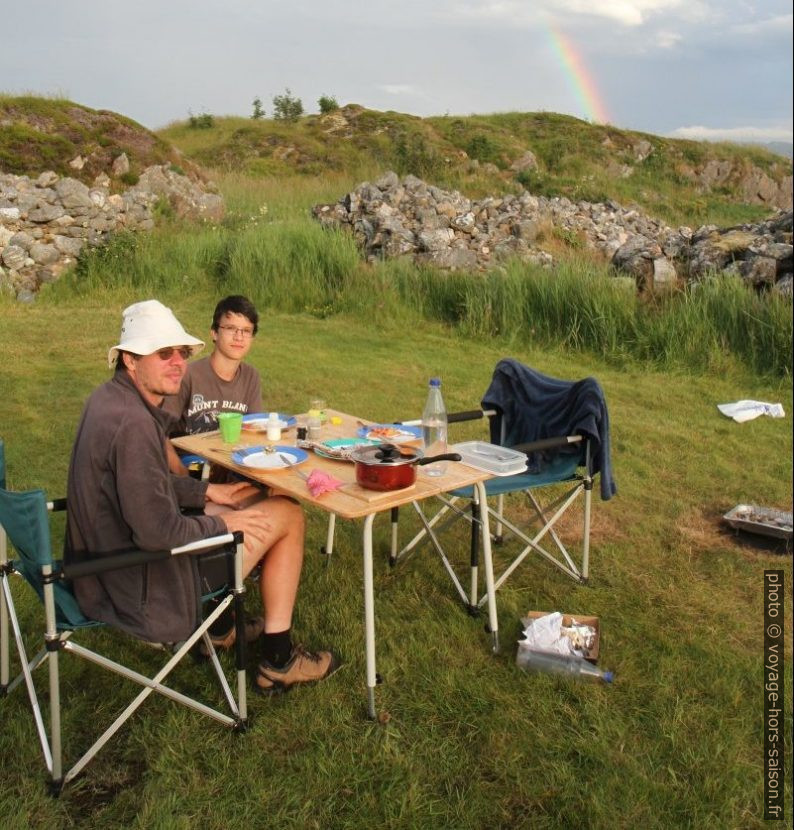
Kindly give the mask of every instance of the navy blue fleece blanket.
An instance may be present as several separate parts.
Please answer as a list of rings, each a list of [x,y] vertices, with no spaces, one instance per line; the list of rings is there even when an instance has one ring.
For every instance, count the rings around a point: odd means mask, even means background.
[[[501,359],[495,368],[491,383],[481,402],[483,409],[496,409],[498,414],[490,421],[490,442],[510,446],[546,438],[580,434],[591,440],[592,471],[600,473],[600,491],[602,500],[608,500],[618,491],[611,471],[609,417],[604,395],[599,383],[591,377],[578,381],[565,381],[547,376],[512,359]],[[502,422],[504,422],[505,433],[502,441]]]

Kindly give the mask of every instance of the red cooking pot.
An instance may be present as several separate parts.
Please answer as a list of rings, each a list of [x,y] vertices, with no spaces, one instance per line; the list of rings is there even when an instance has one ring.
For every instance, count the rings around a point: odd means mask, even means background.
[[[457,453],[449,453],[426,457],[421,449],[407,447],[402,449],[393,444],[384,443],[375,445],[363,445],[355,448],[351,453],[351,457],[355,462],[356,481],[361,486],[367,489],[382,491],[398,490],[413,485],[416,479],[416,467],[442,460],[461,461],[461,456]]]

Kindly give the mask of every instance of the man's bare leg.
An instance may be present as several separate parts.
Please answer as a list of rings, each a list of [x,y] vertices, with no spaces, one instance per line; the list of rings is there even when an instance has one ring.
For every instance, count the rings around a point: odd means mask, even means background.
[[[261,499],[246,506],[245,510],[255,510],[261,513],[269,525],[269,531],[258,538],[246,535],[243,569],[245,577],[261,562],[262,566],[259,578],[259,585],[264,614],[266,632],[280,632],[291,628],[292,618],[303,562],[305,523],[301,507],[288,498],[275,497]],[[208,502],[205,511],[208,515],[222,515],[231,509]]]

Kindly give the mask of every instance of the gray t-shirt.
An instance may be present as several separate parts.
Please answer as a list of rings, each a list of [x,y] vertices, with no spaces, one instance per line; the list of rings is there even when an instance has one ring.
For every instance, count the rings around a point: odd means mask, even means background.
[[[217,430],[217,416],[219,412],[240,412],[244,414],[262,411],[261,390],[258,372],[248,364],[242,363],[232,381],[224,381],[214,372],[208,357],[189,364],[178,395],[164,397],[163,409],[179,420],[176,431],[191,434]]]

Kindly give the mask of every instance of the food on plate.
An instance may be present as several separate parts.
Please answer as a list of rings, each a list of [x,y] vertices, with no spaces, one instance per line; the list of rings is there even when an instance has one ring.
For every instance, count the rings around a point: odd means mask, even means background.
[[[388,440],[411,434],[403,430],[393,427],[383,426],[385,427],[373,427],[368,430],[367,437],[371,439],[381,439]]]
[[[267,420],[263,418],[264,419],[253,419],[248,421],[244,421],[241,427],[245,430],[256,431],[265,431],[267,428]]]

